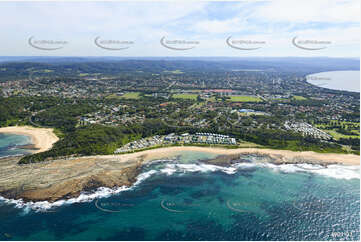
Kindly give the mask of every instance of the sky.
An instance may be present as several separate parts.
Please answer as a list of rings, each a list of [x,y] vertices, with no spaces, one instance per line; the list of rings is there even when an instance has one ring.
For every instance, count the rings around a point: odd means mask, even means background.
[[[0,56],[7,56],[160,56],[219,56],[242,57],[258,56],[275,57],[295,56],[304,57],[324,56],[331,57],[360,57],[360,0],[342,1],[312,0],[244,1],[228,1],[224,2],[187,0],[179,1],[109,1],[104,2],[94,1],[24,1],[0,1]]]

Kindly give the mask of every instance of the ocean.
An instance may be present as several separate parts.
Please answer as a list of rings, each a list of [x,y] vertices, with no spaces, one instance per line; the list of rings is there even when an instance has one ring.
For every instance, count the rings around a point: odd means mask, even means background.
[[[163,160],[153,161],[144,167],[135,184],[129,188],[100,188],[95,193],[83,194],[78,198],[50,204],[46,202],[32,203],[24,203],[20,201],[0,200],[0,240],[179,240],[360,240],[360,166],[350,166],[330,165],[327,169],[321,166],[302,164],[276,165],[258,162],[264,158],[251,155],[242,156],[250,162],[234,164],[228,168],[202,163],[203,159],[215,157],[213,154],[202,152],[183,152],[178,157],[171,160]]]
[[[31,153],[29,151],[20,147],[19,146],[31,144],[31,138],[28,136],[13,134],[6,134],[0,133],[0,158],[2,157],[19,155]]]
[[[327,72],[317,73],[310,75],[307,76],[307,81],[312,84],[321,87],[330,89],[347,91],[356,92],[360,92],[360,71],[333,71],[331,72]]]

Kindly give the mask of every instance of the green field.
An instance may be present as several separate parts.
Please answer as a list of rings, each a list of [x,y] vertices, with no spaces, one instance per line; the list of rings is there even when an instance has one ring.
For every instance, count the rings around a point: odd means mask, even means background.
[[[206,101],[215,102],[216,102],[216,98],[213,96],[211,97],[206,99]]]
[[[262,102],[262,99],[258,97],[252,96],[230,96],[230,101],[235,102]]]
[[[46,69],[43,69],[39,70],[33,71],[33,73],[49,73],[54,72],[54,70]],[[32,69],[31,67],[30,71]]]
[[[115,94],[112,94],[106,98],[124,99],[139,99],[140,97],[140,93],[138,92],[131,92],[127,93],[123,94],[125,95],[119,96]]]
[[[167,71],[162,71],[164,72],[174,74],[182,74],[185,73],[180,70],[175,70],[169,71],[171,70],[165,70]]]
[[[293,99],[296,100],[300,101],[305,100],[306,100],[308,99],[302,96],[293,96]]]
[[[196,100],[198,95],[199,94],[175,94],[171,97],[178,99],[176,98],[181,99],[189,99]]]
[[[320,129],[326,132],[332,136],[333,136],[334,139],[338,140],[341,138],[359,138],[360,136],[359,123],[342,121],[331,121],[330,123],[326,124],[316,124],[315,126]],[[327,127],[329,127],[333,124],[341,125],[343,126],[350,129],[356,135],[347,135],[337,132],[336,129],[327,129]]]
[[[354,122],[341,121],[340,124],[343,125],[344,125],[348,128],[350,126],[356,126],[358,134],[360,130],[360,123]]]
[[[338,131],[332,130],[322,130],[324,131],[332,136],[333,136],[334,139],[339,140],[341,138],[359,138],[359,136],[355,135],[346,135],[336,132]]]

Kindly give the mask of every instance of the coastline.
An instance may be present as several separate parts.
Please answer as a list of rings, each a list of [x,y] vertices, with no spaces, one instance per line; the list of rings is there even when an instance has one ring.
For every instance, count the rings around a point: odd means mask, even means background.
[[[46,162],[28,164],[20,165],[17,163],[21,157],[16,157],[0,158],[0,196],[9,199],[21,199],[25,202],[36,202],[45,201],[52,202],[77,198],[85,192],[93,192],[100,188],[115,189],[123,187],[130,187],[140,180],[142,166],[154,160],[170,160],[176,158],[184,152],[202,152],[216,154],[215,158],[200,161],[213,167],[230,167],[235,163],[248,163],[247,158],[248,155],[259,156],[263,158],[257,163],[277,167],[282,167],[282,165],[286,165],[296,164],[301,166],[305,164],[314,165],[318,167],[323,166],[325,170],[329,167],[334,170],[344,169],[359,169],[360,163],[360,156],[349,154],[324,154],[312,152],[296,152],[284,150],[259,149],[255,148],[228,149],[192,146],[179,146],[155,149],[120,155],[104,155],[64,158]]]
[[[319,72],[310,74],[306,76],[307,83],[314,85],[318,87],[334,90],[340,91],[353,92],[360,93],[360,88],[359,81],[360,71],[359,69],[357,70],[347,70],[329,71]],[[338,75],[342,75],[343,76],[347,75],[348,82],[341,82],[342,84],[343,85],[339,86],[338,82],[336,81],[342,78]],[[349,77],[351,73],[351,76],[353,72],[354,74],[354,78]],[[335,85],[335,83],[338,84],[338,85]],[[346,87],[344,86],[346,83]]]
[[[8,126],[10,127],[6,127],[0,128],[0,133],[9,134],[15,134],[28,136],[31,138],[31,142],[32,144],[28,146],[30,152],[35,153],[43,152],[48,150],[52,148],[53,144],[59,140],[59,138],[54,134],[53,129],[49,128],[37,128],[29,126]]]
[[[239,148],[231,149],[216,147],[185,146],[173,146],[171,147],[166,147],[141,151],[133,153],[123,154],[124,157],[135,157],[144,155],[148,159],[158,159],[176,154],[185,151],[191,151],[212,153],[218,155],[243,155],[247,154],[264,155],[270,156],[270,157],[275,159],[275,163],[279,164],[290,163],[312,163],[326,165],[331,164],[354,165],[360,165],[360,156],[353,154],[322,153],[319,153],[311,151],[301,151],[279,150],[263,148]],[[103,155],[99,157],[109,158],[121,155]]]

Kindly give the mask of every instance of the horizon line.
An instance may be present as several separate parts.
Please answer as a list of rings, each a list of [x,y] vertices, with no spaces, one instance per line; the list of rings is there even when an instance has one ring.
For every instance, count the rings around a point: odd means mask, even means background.
[[[354,59],[360,59],[360,57],[359,56],[351,57],[346,56],[342,57],[328,56],[93,56],[71,55],[58,55],[56,56],[52,55],[46,56],[30,55],[32,56],[26,55],[23,56],[19,55],[10,56],[8,55],[3,55],[5,56],[0,56],[0,58],[5,58],[3,57],[10,58],[32,57],[43,58],[96,58],[333,58]]]

